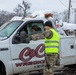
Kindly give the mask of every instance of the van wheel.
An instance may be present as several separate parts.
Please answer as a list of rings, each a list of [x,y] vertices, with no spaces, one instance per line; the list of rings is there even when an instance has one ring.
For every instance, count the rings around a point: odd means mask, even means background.
[[[6,75],[5,67],[4,66],[1,62],[0,64],[0,75]]]
[[[43,74],[43,70],[42,68],[39,72],[41,75]]]

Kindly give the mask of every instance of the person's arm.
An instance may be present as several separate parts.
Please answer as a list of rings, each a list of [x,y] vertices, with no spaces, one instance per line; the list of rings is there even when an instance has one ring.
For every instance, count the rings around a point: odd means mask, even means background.
[[[30,36],[31,40],[35,40],[34,41],[41,39],[44,39],[46,37],[42,34],[44,33],[36,33],[38,34],[33,34]]]
[[[52,39],[53,33],[51,30],[47,30],[49,31],[46,31],[43,33],[45,37],[46,38],[50,39],[51,37]]]

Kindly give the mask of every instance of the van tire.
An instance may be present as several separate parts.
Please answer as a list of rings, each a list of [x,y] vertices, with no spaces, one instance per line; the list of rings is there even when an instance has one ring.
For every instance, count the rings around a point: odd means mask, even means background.
[[[5,67],[4,66],[2,62],[0,62],[0,75],[6,75]]]
[[[45,72],[43,70],[42,68],[39,72],[41,75]]]

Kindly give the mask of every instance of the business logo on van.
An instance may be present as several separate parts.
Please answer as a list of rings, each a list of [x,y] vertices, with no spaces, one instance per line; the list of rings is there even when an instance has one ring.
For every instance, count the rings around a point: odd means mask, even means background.
[[[35,49],[36,50],[29,48],[31,47],[27,47],[25,48],[21,51],[19,56],[20,60],[23,60],[21,61],[26,62],[30,60],[34,57],[40,58],[44,57],[44,44],[42,44],[38,45]]]

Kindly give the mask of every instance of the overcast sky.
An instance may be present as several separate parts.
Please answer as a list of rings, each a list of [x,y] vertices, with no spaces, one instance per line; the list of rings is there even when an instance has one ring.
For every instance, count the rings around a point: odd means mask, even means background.
[[[43,9],[47,10],[45,9],[53,11],[61,12],[67,9],[68,9],[69,1],[70,0],[26,0],[31,3],[31,7],[30,11],[35,12],[33,11],[40,10],[45,10]],[[14,11],[13,10],[17,5],[18,4],[22,2],[24,0],[0,0],[0,10],[5,10],[10,12]],[[75,5],[76,5],[76,4],[75,3]]]

